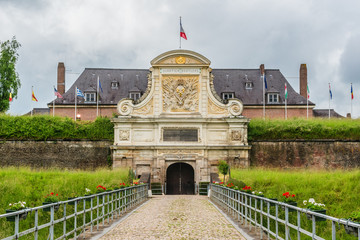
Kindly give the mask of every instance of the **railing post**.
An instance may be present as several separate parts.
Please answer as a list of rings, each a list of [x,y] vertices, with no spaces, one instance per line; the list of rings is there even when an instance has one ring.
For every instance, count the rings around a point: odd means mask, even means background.
[[[63,223],[63,236],[66,236],[66,219]],[[63,217],[66,218],[66,204],[64,204],[64,212]]]
[[[297,234],[298,240],[302,239],[301,238],[301,232],[300,234],[301,224],[300,213],[301,212],[297,211],[297,221],[298,225]]]
[[[336,226],[334,221],[332,221],[332,240],[336,240]]]
[[[36,230],[35,229],[34,239],[37,240],[38,238],[38,209],[36,209],[35,212],[35,222],[34,226]]]
[[[289,215],[288,217],[289,213],[288,208],[289,207],[285,206],[285,239],[288,240],[289,238],[289,232],[288,223]]]
[[[261,198],[260,203],[260,211],[261,209],[260,218],[260,238],[263,239],[263,201]]]
[[[54,205],[49,209],[51,209],[51,213],[50,226],[50,240],[53,240],[54,238]]]
[[[15,216],[15,239],[18,239],[19,235],[18,237],[19,233],[19,216],[21,215],[18,214],[16,215]]]
[[[76,239],[77,233],[76,235],[77,221],[77,201],[75,201],[74,204],[74,239]]]

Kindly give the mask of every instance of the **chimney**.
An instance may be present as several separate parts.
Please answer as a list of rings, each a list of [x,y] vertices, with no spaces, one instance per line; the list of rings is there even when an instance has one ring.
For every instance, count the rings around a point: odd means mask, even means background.
[[[62,96],[65,92],[65,67],[63,62],[59,62],[58,64],[57,79],[57,89],[58,91]]]
[[[260,74],[263,75],[264,75],[265,71],[264,64],[261,64],[260,67]]]
[[[300,95],[307,99],[307,69],[306,64],[301,64],[300,69],[300,73],[299,79]]]

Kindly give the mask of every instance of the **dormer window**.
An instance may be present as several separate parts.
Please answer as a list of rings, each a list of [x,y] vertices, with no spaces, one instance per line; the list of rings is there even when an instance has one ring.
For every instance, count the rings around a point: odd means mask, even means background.
[[[253,83],[251,82],[246,82],[245,84],[245,88],[248,89],[252,89],[253,87]]]
[[[222,98],[223,100],[227,100],[233,98],[234,98],[235,94],[231,92],[223,92],[222,94]]]
[[[268,103],[271,104],[275,104],[279,103],[279,94],[277,93],[269,93],[268,96]]]
[[[138,100],[140,97],[140,93],[130,93],[130,98],[134,100]]]
[[[132,88],[129,92],[129,97],[135,101],[139,99],[140,99],[141,95],[141,92],[136,86]]]
[[[85,99],[85,103],[92,103],[96,102],[96,89],[95,89],[91,86],[84,91]]]
[[[96,97],[96,93],[85,93],[85,102],[95,102]]]
[[[111,89],[118,89],[119,83],[117,81],[113,81],[112,83],[111,81]]]

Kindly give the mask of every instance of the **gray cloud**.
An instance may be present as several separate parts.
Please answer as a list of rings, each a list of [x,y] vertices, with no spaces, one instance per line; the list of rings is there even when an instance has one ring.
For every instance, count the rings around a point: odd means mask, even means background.
[[[199,52],[211,60],[213,68],[256,68],[264,62],[266,68],[280,69],[295,89],[298,89],[298,76],[300,63],[307,63],[311,99],[320,108],[328,108],[328,82],[332,83],[334,94],[332,105],[338,112],[344,115],[350,111],[348,98],[350,80],[354,83],[355,94],[353,115],[360,117],[359,101],[360,93],[356,70],[360,48],[356,43],[359,39],[359,15],[356,11],[360,6],[360,2],[353,0],[344,2],[319,0],[269,1],[262,0],[250,1],[193,1],[189,0],[179,1],[161,0],[155,1],[72,1],[68,0],[42,1],[27,1],[0,1],[0,40],[6,40],[15,35],[22,45],[19,62],[17,67],[22,83],[19,98],[11,104],[10,114],[22,114],[34,107],[45,107],[53,98],[52,86],[56,84],[56,69],[58,61],[64,61],[68,71],[66,75],[66,87],[70,87],[77,76],[86,67],[131,68],[148,68],[152,59],[161,53],[179,47],[179,16],[183,16],[183,26],[188,37],[188,41],[182,40],[182,48]],[[39,103],[30,102],[30,93],[33,84]]]

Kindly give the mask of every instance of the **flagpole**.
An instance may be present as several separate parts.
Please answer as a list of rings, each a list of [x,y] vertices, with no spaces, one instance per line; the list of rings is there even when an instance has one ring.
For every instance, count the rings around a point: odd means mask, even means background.
[[[96,114],[97,112],[96,116],[98,117],[98,108],[99,94],[99,76],[98,74],[97,81],[97,110]]]
[[[285,82],[285,120],[287,120],[287,86]]]
[[[351,111],[350,116],[352,119],[352,103],[353,97],[353,93],[352,82],[351,85],[351,97],[350,95],[351,103]]]
[[[330,95],[331,97],[330,92],[331,88],[330,87],[330,82],[329,85],[329,120],[330,118]]]
[[[265,121],[265,83],[264,76],[265,78],[264,73],[262,78],[263,86],[263,118]]]
[[[31,107],[31,116],[33,116],[33,102],[32,104],[33,100],[33,96],[32,98],[33,94],[32,95],[33,91],[33,85],[31,89],[32,90],[31,95],[31,104],[32,102]]]
[[[56,97],[53,101],[53,118],[55,115],[55,101]],[[53,86],[54,88],[55,90],[55,86]]]
[[[307,97],[306,95],[307,101],[307,120],[308,118],[308,103],[309,95],[308,88],[308,84],[307,86]]]
[[[181,34],[179,34],[179,40],[180,42],[179,49],[181,49]],[[181,15],[180,17],[180,27],[181,25]],[[180,31],[181,33],[181,28]]]
[[[77,106],[77,86],[75,86],[75,114],[74,119],[76,122],[76,118]]]

